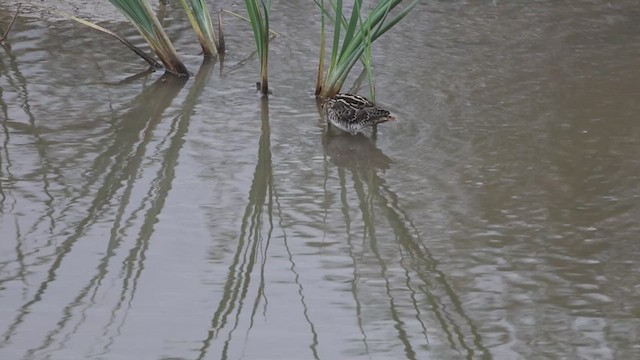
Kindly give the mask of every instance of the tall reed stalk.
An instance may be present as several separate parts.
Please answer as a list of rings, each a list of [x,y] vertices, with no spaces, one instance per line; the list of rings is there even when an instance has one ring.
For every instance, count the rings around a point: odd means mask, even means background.
[[[354,0],[352,9],[348,20],[344,13],[344,7],[343,0],[328,0],[329,8],[325,7],[325,0],[314,0],[319,7],[322,15],[321,36],[321,44],[318,74],[316,86],[316,95],[323,97],[330,97],[338,93],[351,70],[358,60],[362,58],[369,75],[371,70],[371,45],[379,37],[394,26],[408,14],[419,1],[414,0],[397,14],[389,17],[390,12],[405,0],[380,0],[370,11],[366,19],[362,18],[362,0]],[[327,72],[323,76],[325,57],[325,17],[333,21],[333,38],[331,46],[331,54]]]
[[[110,2],[120,10],[132,23],[139,31],[164,65],[166,70],[179,76],[189,76],[189,73],[185,66],[179,58],[171,42],[151,7],[148,0],[110,0]]]
[[[218,55],[218,45],[214,31],[213,25],[206,0],[180,0],[180,1],[197,36],[203,50],[205,57],[212,57]]]
[[[260,58],[261,73],[260,92],[264,95],[269,95],[268,78],[268,47],[270,38],[269,29],[269,19],[271,3],[271,0],[245,0],[245,3],[251,24],[259,58]]]

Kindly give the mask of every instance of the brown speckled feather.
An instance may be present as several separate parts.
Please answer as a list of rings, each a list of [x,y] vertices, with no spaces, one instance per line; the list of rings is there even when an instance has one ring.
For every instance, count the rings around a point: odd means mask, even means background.
[[[340,129],[354,134],[369,126],[371,126],[395,119],[388,111],[376,106],[370,101],[363,97],[349,94],[338,94],[333,97],[326,99],[323,103],[323,112],[325,117],[331,124]]]

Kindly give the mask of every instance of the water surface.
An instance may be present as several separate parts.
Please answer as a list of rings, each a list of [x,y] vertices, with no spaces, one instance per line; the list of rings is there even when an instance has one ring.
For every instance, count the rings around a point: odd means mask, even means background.
[[[634,0],[611,2],[421,2],[410,16],[376,43],[374,58],[378,102],[393,111],[400,121],[380,126],[375,136],[325,133],[313,96],[320,21],[313,2],[274,3],[272,25],[282,35],[271,43],[270,77],[275,95],[264,101],[254,92],[258,73],[249,26],[233,19],[226,20],[228,53],[223,61],[202,62],[194,35],[173,4],[158,10],[193,77],[188,82],[156,73],[130,78],[145,69],[144,64],[115,40],[67,21],[54,20],[30,7],[17,21],[0,59],[0,359],[631,359],[640,357],[640,247],[637,241],[640,230],[640,102],[640,13]],[[142,38],[115,13],[95,19],[140,44]],[[13,4],[0,4],[0,26],[6,26],[14,10]],[[238,10],[239,5],[223,1],[221,6]]]

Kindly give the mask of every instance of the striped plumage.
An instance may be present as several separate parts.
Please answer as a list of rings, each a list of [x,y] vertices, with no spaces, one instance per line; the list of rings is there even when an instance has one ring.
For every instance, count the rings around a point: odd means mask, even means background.
[[[322,108],[325,119],[334,126],[344,131],[355,134],[367,127],[395,119],[388,111],[378,107],[370,101],[363,97],[357,95],[347,94],[338,94],[324,100]]]

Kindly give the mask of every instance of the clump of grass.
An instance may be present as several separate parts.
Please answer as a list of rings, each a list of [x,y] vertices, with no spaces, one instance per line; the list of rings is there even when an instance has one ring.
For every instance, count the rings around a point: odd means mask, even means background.
[[[178,56],[171,42],[147,0],[110,0],[110,2],[120,10],[132,23],[139,31],[164,65],[166,70],[179,76],[189,76],[189,72]]]
[[[187,14],[190,23],[195,31],[204,53],[205,57],[212,57],[218,55],[219,48],[213,28],[213,25],[207,4],[205,0],[179,0]]]
[[[261,81],[259,84],[259,91],[264,95],[269,95],[268,78],[268,49],[270,37],[269,28],[269,19],[271,3],[271,0],[245,0],[245,3],[251,24],[259,58],[260,58],[261,74]]]
[[[414,0],[397,14],[389,18],[389,13],[405,0],[380,0],[370,11],[366,19],[362,19],[362,0],[354,0],[351,14],[348,21],[344,13],[343,0],[329,0],[330,9],[326,8],[324,0],[314,0],[320,8],[322,16],[321,35],[321,46],[317,81],[316,86],[316,95],[323,97],[331,97],[339,92],[350,71],[359,59],[363,61],[369,77],[371,76],[371,44],[379,37],[394,26],[408,14],[419,1]],[[324,74],[325,48],[325,17],[333,21],[333,37],[330,60],[326,74]],[[342,31],[343,27],[345,31],[343,36]],[[373,92],[372,86],[369,91]]]

